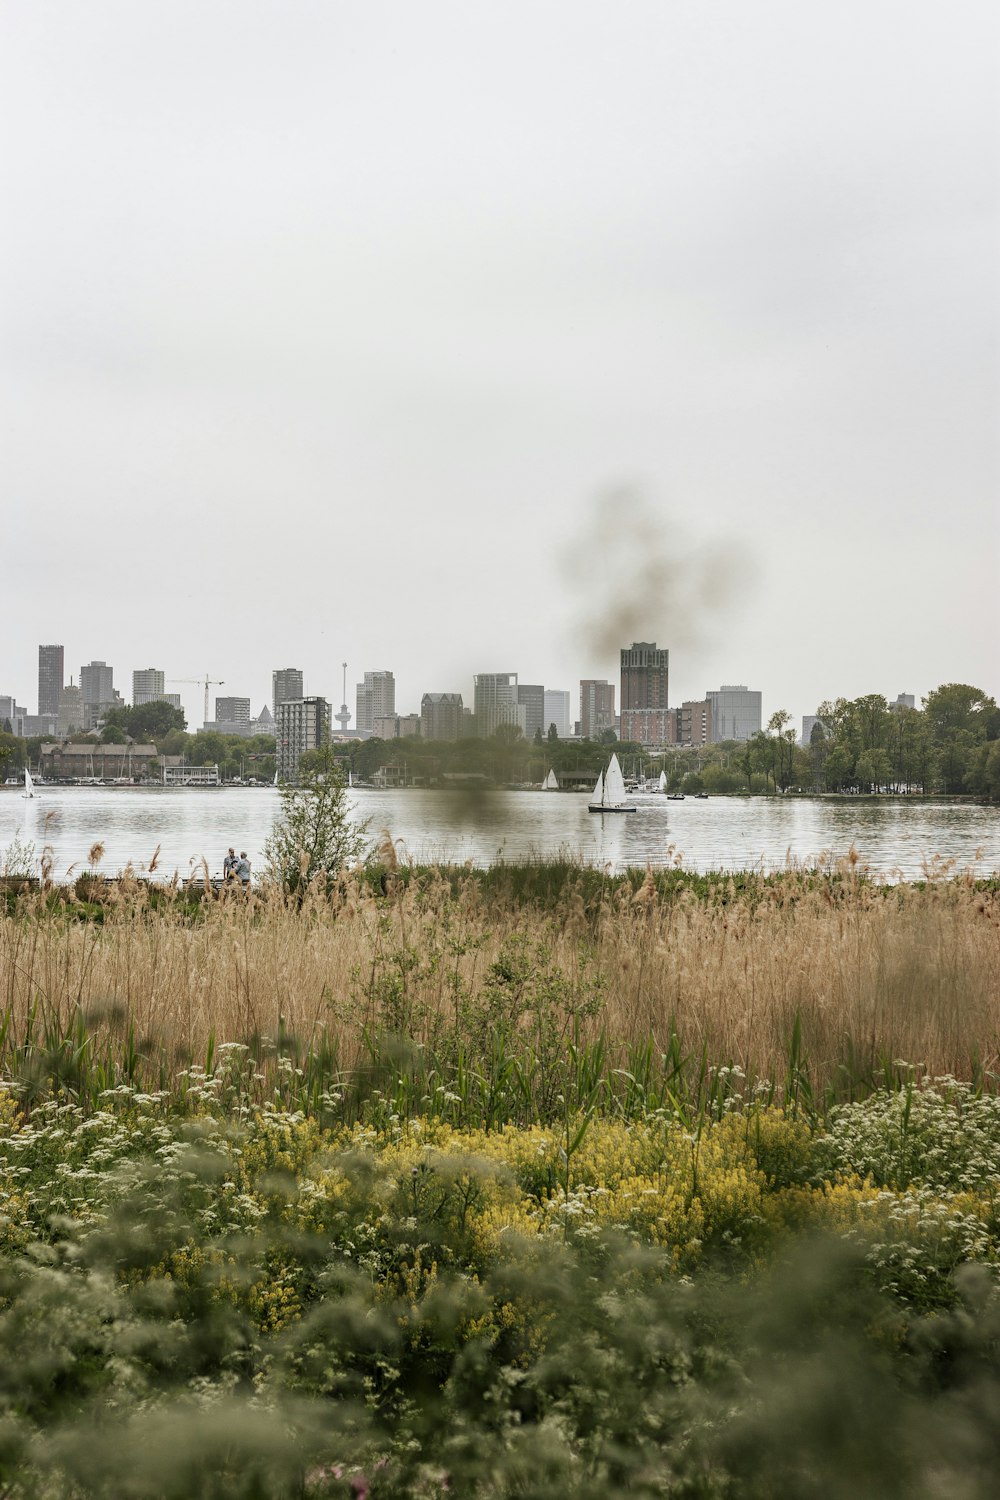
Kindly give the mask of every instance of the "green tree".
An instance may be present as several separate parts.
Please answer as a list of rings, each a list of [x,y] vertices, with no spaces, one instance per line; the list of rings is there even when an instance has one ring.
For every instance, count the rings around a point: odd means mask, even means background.
[[[547,739],[550,744],[558,743],[558,734],[556,725],[553,721],[548,727],[547,734]]]
[[[23,741],[11,734],[4,732],[0,734],[0,777],[11,775],[24,764],[24,756]]]
[[[185,730],[186,721],[183,711],[161,701],[113,709],[108,713],[107,723],[119,726],[137,742],[156,742],[174,730]]]
[[[350,820],[341,760],[329,743],[300,757],[297,785],[284,785],[281,790],[281,807],[273,830],[264,847],[265,872],[268,878],[288,893],[299,894],[316,877],[333,878],[342,868],[359,858],[364,849],[367,824],[355,824]]]
[[[979,689],[967,684],[950,683],[940,686],[924,699],[924,711],[937,757],[940,789],[948,793],[958,793],[970,788],[977,775],[980,758],[979,747],[1000,737],[1000,712],[994,699]]]

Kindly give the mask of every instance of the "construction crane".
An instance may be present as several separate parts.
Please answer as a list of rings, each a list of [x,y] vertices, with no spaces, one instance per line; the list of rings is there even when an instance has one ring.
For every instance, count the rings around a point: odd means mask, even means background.
[[[204,687],[204,710],[203,725],[209,721],[209,687],[215,685],[224,685],[224,680],[218,680],[212,679],[206,674],[204,678],[192,679],[169,679],[173,685],[185,683]]]

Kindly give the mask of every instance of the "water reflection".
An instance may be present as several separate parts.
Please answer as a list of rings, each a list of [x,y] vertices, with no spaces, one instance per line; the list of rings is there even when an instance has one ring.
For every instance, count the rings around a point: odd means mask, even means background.
[[[954,861],[960,869],[974,864],[983,874],[1000,870],[1000,809],[943,803],[747,798],[671,801],[661,797],[640,798],[637,813],[617,816],[589,814],[586,795],[529,792],[441,793],[425,790],[377,792],[358,789],[351,794],[356,817],[367,820],[373,841],[386,828],[414,861],[489,862],[561,855],[612,868],[679,862],[691,870],[779,868],[789,861],[811,864],[827,853],[839,858],[854,845],[873,869],[886,876],[920,877],[927,861]],[[130,862],[145,867],[160,846],[158,874],[186,873],[204,857],[215,872],[229,844],[246,849],[256,870],[280,800],[274,789],[150,790],[99,788],[45,788],[33,803],[12,789],[0,793],[0,851],[8,850],[15,836],[34,845],[36,857],[50,845],[57,879],[70,878],[84,866],[93,843],[106,846],[101,868],[112,873]]]

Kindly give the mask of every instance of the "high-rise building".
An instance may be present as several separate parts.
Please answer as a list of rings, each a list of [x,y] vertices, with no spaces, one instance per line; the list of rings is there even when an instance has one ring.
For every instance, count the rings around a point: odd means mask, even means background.
[[[60,645],[38,645],[38,715],[59,715],[60,697],[64,683],[64,647]]]
[[[215,719],[217,724],[222,723],[245,726],[248,733],[250,722],[250,699],[237,697],[215,697]]]
[[[744,685],[722,685],[720,689],[707,691],[705,697],[710,705],[712,713],[712,737],[714,744],[726,740],[746,741],[761,729],[761,692],[751,691]]]
[[[496,734],[501,725],[519,725],[523,732],[525,724],[525,708],[517,703],[517,673],[481,673],[474,676],[474,708],[476,723],[476,734],[483,739]]]
[[[463,737],[465,715],[462,695],[458,693],[424,693],[421,700],[421,736],[426,739],[444,741],[455,741]]]
[[[621,705],[621,739],[651,746],[669,743],[665,712],[668,707],[668,649],[657,649],[655,642],[633,642],[629,648],[623,648],[620,653]]]
[[[103,661],[94,660],[80,668],[80,685],[82,700],[85,705],[99,705],[113,702],[113,668]]]
[[[523,731],[526,738],[533,739],[537,731],[544,733],[544,689],[542,685],[525,684],[519,683],[517,689],[517,703],[525,712]]]
[[[79,686],[74,686],[72,680],[63,688],[60,700],[58,723],[59,734],[65,736],[83,729],[85,717],[81,690]]]
[[[276,740],[277,772],[280,781],[295,781],[300,757],[306,751],[318,748],[330,740],[330,705],[324,697],[308,697],[291,700],[283,700],[278,706],[276,717]]]
[[[712,743],[712,711],[710,703],[706,700],[685,700],[676,711],[676,741],[677,745],[700,747]]]
[[[395,713],[395,685],[393,672],[387,670],[365,671],[363,681],[356,686],[356,729],[365,733],[373,732],[375,719],[392,717]]]
[[[163,671],[153,668],[148,668],[143,670],[134,670],[132,674],[132,701],[134,706],[165,700],[165,675]]]
[[[583,738],[595,738],[604,731],[615,728],[615,686],[604,679],[585,679],[580,681],[580,733]]]
[[[284,669],[275,669],[272,674],[272,711],[276,721],[279,703],[286,701],[299,700],[303,698],[303,675],[300,669],[288,667]]]
[[[561,739],[569,737],[571,731],[570,718],[570,692],[566,690],[545,689],[544,693],[543,706],[543,732],[546,736],[553,724],[557,735]]]

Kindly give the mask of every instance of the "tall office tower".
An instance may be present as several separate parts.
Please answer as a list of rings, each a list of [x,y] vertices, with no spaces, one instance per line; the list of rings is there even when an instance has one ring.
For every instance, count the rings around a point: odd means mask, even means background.
[[[298,700],[303,699],[303,675],[300,669],[289,667],[274,670],[272,674],[272,713],[277,720],[277,709],[280,702]]]
[[[537,730],[544,734],[546,726],[544,722],[544,689],[542,685],[519,684],[517,690],[517,703],[525,710],[525,719],[523,731],[526,738],[533,739]]]
[[[657,649],[655,642],[633,642],[630,648],[622,648],[620,656],[621,696],[620,739],[650,746],[669,744],[676,729],[667,722],[668,694],[668,649]]]
[[[308,697],[279,702],[276,717],[277,772],[280,781],[295,781],[297,774],[299,759],[304,752],[317,748],[328,742],[330,737],[330,705],[324,697]]]
[[[424,693],[421,700],[421,736],[426,739],[445,741],[455,741],[463,737],[465,712],[461,693]]]
[[[112,704],[114,700],[113,668],[103,661],[93,661],[80,669],[80,686],[83,704],[87,707],[95,707]]]
[[[615,686],[604,679],[585,679],[580,681],[580,733],[583,738],[594,738],[604,731],[615,727]]]
[[[525,709],[517,701],[517,673],[482,673],[474,675],[474,707],[477,737],[484,738],[493,736],[502,725],[519,725],[523,733],[525,721]]]
[[[364,682],[356,685],[356,729],[369,733],[373,732],[375,719],[393,717],[395,713],[395,685],[393,672],[385,670],[364,672]]]
[[[165,675],[163,671],[152,668],[142,670],[134,670],[132,676],[132,701],[134,706],[165,700]]]
[[[547,735],[551,726],[555,725],[556,734],[560,739],[569,737],[571,731],[570,720],[570,694],[568,690],[556,690],[546,689],[544,693],[543,706],[543,733]]]
[[[249,733],[250,719],[250,699],[237,697],[215,697],[215,723],[225,723],[245,727]]]
[[[761,692],[748,690],[745,685],[722,685],[719,690],[707,691],[705,697],[712,709],[712,741],[716,743],[726,740],[746,741],[761,729]]]
[[[38,715],[59,714],[60,697],[64,683],[64,647],[60,645],[38,645]]]

